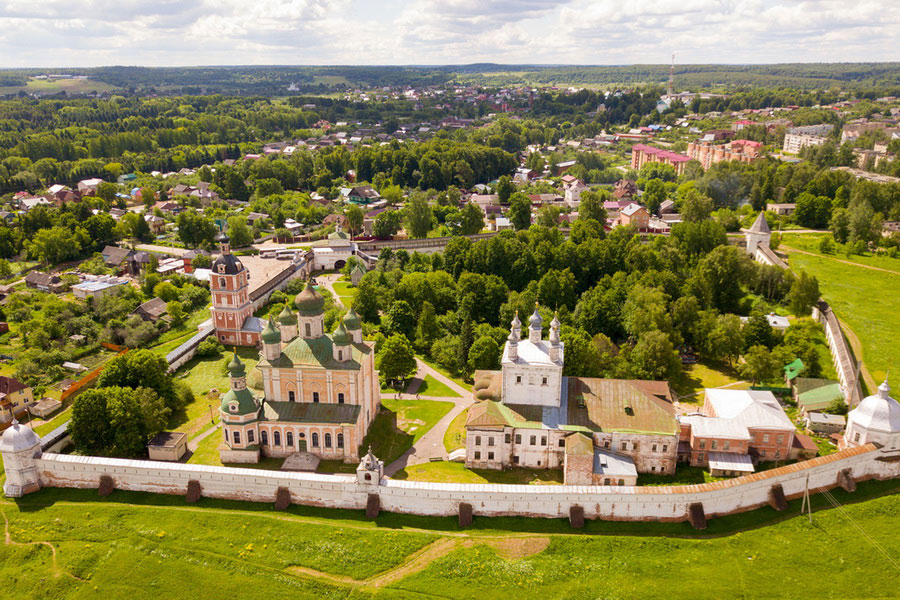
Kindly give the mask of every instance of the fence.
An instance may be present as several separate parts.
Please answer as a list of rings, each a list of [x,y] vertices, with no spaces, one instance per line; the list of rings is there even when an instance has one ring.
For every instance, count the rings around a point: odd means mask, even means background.
[[[91,384],[98,377],[105,367],[105,363],[97,367],[78,380],[73,383],[62,392],[59,400],[64,403],[69,398],[85,387]],[[117,352],[117,356],[122,355],[128,351],[127,347]]]
[[[826,301],[820,299],[813,308],[813,316],[823,325],[828,343],[832,354],[833,360],[847,403],[851,408],[857,405],[862,399],[862,389],[859,380],[858,364],[845,338],[840,324],[835,314]]]

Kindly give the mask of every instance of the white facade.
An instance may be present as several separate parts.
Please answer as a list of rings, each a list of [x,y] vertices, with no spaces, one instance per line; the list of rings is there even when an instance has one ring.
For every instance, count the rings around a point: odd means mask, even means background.
[[[529,339],[519,340],[520,324],[516,315],[511,333],[505,346],[501,362],[502,368],[502,402],[510,404],[533,405],[553,407],[559,407],[562,390],[562,376],[564,355],[563,344],[559,339],[559,322],[556,318],[551,325],[550,341],[541,340],[542,320],[536,308],[529,321]]]
[[[844,436],[844,447],[851,447],[874,443],[881,445],[885,449],[893,450],[900,449],[900,403],[890,397],[890,388],[886,380],[880,385],[876,394],[866,398],[853,410],[848,415],[847,426]]]

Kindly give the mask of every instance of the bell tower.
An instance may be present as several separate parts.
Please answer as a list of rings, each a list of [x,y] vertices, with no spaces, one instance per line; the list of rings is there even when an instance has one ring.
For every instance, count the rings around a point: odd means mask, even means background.
[[[211,265],[210,286],[212,301],[212,320],[218,339],[225,344],[245,346],[256,346],[259,340],[259,332],[242,331],[246,319],[252,316],[253,310],[249,297],[249,274],[241,262],[230,251],[230,238],[222,231],[215,239],[219,244],[221,253]]]

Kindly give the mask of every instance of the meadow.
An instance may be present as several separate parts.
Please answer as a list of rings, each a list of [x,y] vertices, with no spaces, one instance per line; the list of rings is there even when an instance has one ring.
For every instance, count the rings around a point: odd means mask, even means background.
[[[117,491],[102,499],[92,490],[46,489],[16,501],[0,500],[9,541],[0,547],[0,569],[6,597],[64,599],[103,596],[107,598],[259,598],[277,596],[300,598],[609,598],[860,598],[895,597],[900,539],[893,533],[900,524],[900,488],[896,481],[861,483],[856,493],[832,492],[845,508],[821,511],[828,503],[815,494],[812,523],[799,513],[800,501],[792,501],[785,514],[767,508],[710,521],[708,530],[697,532],[685,523],[623,523],[590,520],[582,533],[573,532],[566,521],[476,517],[472,529],[460,530],[455,519],[383,514],[371,522],[360,512],[292,506],[285,512],[273,512],[270,505],[203,499],[196,505],[186,505],[181,497]]]
[[[900,314],[897,310],[896,298],[900,297],[900,259],[891,259],[887,257],[846,257],[842,255],[822,255],[800,236],[786,239],[783,246],[800,248],[813,253],[789,252],[791,267],[795,270],[804,270],[816,276],[822,296],[831,306],[840,320],[847,325],[860,342],[863,356],[856,356],[866,365],[874,380],[866,382],[870,388],[884,379],[888,371],[900,372],[900,338],[895,334],[900,328]],[[863,264],[885,270],[876,270],[858,265]]]

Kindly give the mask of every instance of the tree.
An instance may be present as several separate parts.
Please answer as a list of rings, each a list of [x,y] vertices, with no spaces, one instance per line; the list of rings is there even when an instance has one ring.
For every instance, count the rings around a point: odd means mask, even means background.
[[[602,193],[590,190],[584,190],[580,196],[580,202],[578,208],[579,220],[584,219],[590,219],[596,221],[602,225],[606,223],[607,217],[607,213],[604,204],[605,199],[610,195],[606,192]]]
[[[459,213],[458,229],[454,233],[460,235],[473,235],[478,233],[484,228],[484,211],[476,204],[470,201]]]
[[[417,371],[417,365],[413,348],[408,339],[403,334],[393,334],[384,341],[379,350],[377,358],[377,368],[386,381],[393,381],[406,379]]]
[[[189,247],[196,247],[206,245],[212,243],[217,233],[217,229],[212,221],[194,210],[188,210],[179,214],[176,220],[179,239]]]
[[[111,387],[115,386],[133,388],[145,387],[154,390],[172,411],[178,411],[184,398],[177,393],[172,377],[168,372],[168,365],[164,357],[157,355],[148,349],[138,349],[116,357],[109,361],[97,380],[97,387]]]
[[[385,239],[390,238],[398,232],[402,225],[402,217],[399,211],[393,210],[388,210],[377,215],[373,227],[373,232],[376,238]]]
[[[153,294],[158,297],[167,302],[170,302],[178,299],[179,295],[178,290],[174,285],[174,284],[168,281],[162,281],[153,288]]]
[[[536,223],[541,226],[550,228],[555,227],[559,224],[560,209],[555,206],[549,205],[541,208],[538,212],[536,219]]]
[[[416,327],[416,314],[408,303],[402,300],[395,300],[392,304],[384,320],[384,327],[387,334],[401,334],[408,338],[412,337]]]
[[[660,179],[655,179],[648,180],[644,187],[644,192],[641,199],[651,214],[655,214],[661,204],[666,198],[666,192],[665,183]]]
[[[881,238],[882,220],[879,214],[876,214],[868,201],[863,200],[850,207],[849,212],[850,242],[861,241],[865,243],[876,242]]]
[[[537,297],[539,302],[544,305],[556,308],[565,307],[569,310],[574,310],[577,298],[576,293],[576,280],[569,268],[562,271],[556,270],[548,270],[539,281],[537,287]]]
[[[87,455],[105,455],[112,442],[113,433],[110,427],[107,406],[107,394],[97,389],[89,389],[78,395],[73,404],[68,429],[73,444],[78,451]]]
[[[755,346],[762,346],[770,350],[774,347],[776,341],[774,331],[769,323],[766,314],[759,312],[750,317],[743,327],[744,348],[748,349]]]
[[[362,209],[357,205],[353,203],[346,211],[345,215],[347,218],[350,230],[352,234],[358,234],[362,230],[365,214]]]
[[[227,222],[228,228],[227,232],[232,247],[237,248],[250,246],[253,242],[253,234],[251,229],[247,224],[246,218],[241,216],[233,216],[228,218]]]
[[[440,335],[440,327],[437,323],[434,306],[427,300],[423,302],[416,327],[415,340],[415,345],[417,349],[423,352],[427,352],[430,348],[432,344]]]
[[[170,317],[172,326],[177,327],[182,324],[186,315],[182,303],[177,300],[172,300],[167,303],[167,313]]]
[[[818,282],[815,276],[809,275],[805,271],[801,271],[798,277],[794,279],[788,296],[788,300],[792,313],[798,317],[809,315],[814,304],[819,300],[820,294]]]
[[[427,199],[423,193],[416,193],[410,198],[405,207],[407,222],[407,229],[410,237],[415,238],[425,238],[431,229],[432,223],[432,211]]]
[[[73,443],[80,453],[95,455],[108,455],[128,458],[145,456],[148,439],[164,429],[171,411],[154,391],[143,387],[133,389],[115,386],[87,390],[77,397],[73,406],[69,429]]]
[[[81,244],[68,228],[56,226],[51,228],[38,230],[27,244],[28,254],[39,261],[49,265],[54,265],[61,262],[77,258],[81,249]]]
[[[516,230],[521,230],[528,229],[531,224],[531,200],[523,193],[517,192],[510,197],[510,207],[507,214],[511,222]]]
[[[829,228],[832,232],[834,239],[839,243],[846,243],[850,237],[850,214],[847,209],[839,207],[834,209],[829,224]]]
[[[515,191],[515,187],[508,175],[503,175],[498,179],[497,189],[498,199],[501,204],[508,202]]]
[[[704,221],[709,218],[714,208],[714,204],[712,199],[704,195],[694,188],[690,188],[682,199],[681,211],[682,219],[687,222],[699,222]]]
[[[364,322],[377,323],[379,319],[379,302],[377,288],[372,277],[364,277],[361,281],[352,305],[354,309]]]
[[[740,365],[739,370],[742,377],[749,380],[754,384],[761,382],[770,381],[778,378],[780,372],[781,366],[778,361],[769,349],[761,345],[757,345],[749,348],[744,355],[744,363]]]
[[[740,284],[744,281],[748,268],[749,259],[744,252],[735,247],[722,245],[716,247],[701,260],[696,270],[700,295],[707,300],[707,305],[714,307],[723,312],[737,312],[743,293]]]
[[[560,337],[565,349],[565,358],[563,375],[581,377],[598,377],[603,376],[600,369],[601,363],[601,354],[598,345],[593,343],[589,335],[584,330],[563,325],[560,332]]]
[[[668,335],[660,331],[649,331],[641,334],[629,355],[629,361],[632,372],[635,376],[643,379],[660,380],[669,380],[677,378],[681,371],[681,360]]]
[[[469,371],[472,372],[479,370],[495,370],[500,368],[501,351],[499,346],[493,338],[488,336],[482,336],[473,343],[468,353],[468,363]]]

